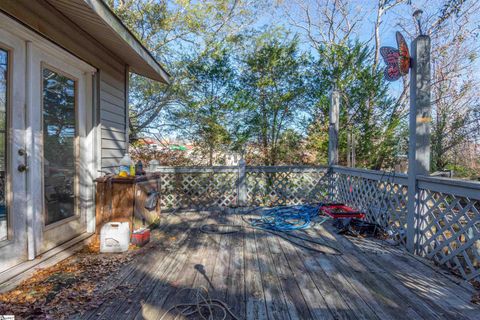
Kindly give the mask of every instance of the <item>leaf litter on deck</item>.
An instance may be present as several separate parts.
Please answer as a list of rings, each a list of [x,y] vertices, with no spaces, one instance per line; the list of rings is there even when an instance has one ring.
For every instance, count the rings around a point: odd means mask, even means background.
[[[74,314],[83,312],[97,307],[103,303],[127,294],[128,288],[121,285],[106,292],[101,289],[128,263],[133,263],[135,258],[158,246],[163,246],[172,239],[156,229],[152,234],[152,241],[142,248],[131,247],[128,252],[119,254],[99,254],[99,240],[94,241],[79,252],[68,258],[50,267],[38,270],[29,278],[20,283],[16,288],[7,292],[0,294],[0,314],[10,314],[15,315],[17,319],[64,319]]]

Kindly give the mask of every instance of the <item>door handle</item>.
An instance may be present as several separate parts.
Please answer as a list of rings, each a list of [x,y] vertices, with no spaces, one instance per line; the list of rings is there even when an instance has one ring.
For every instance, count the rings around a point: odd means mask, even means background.
[[[18,155],[24,158],[24,162],[26,163],[28,161],[27,157],[27,153],[25,149],[24,148],[20,148],[19,150],[18,148]],[[29,169],[27,165],[26,164],[19,164],[17,168],[18,171],[20,172],[24,172],[28,170]]]

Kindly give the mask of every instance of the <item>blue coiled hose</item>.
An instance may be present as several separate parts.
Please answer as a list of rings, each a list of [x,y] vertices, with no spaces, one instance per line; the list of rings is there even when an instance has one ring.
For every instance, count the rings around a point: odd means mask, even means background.
[[[283,239],[298,247],[304,248],[319,253],[336,255],[340,255],[343,253],[334,246],[328,244],[323,241],[315,241],[309,237],[305,237],[290,231],[292,231],[309,228],[314,220],[319,214],[319,210],[322,204],[317,205],[303,205],[276,207],[267,209],[263,209],[260,218],[252,218],[248,219],[244,217],[258,211],[259,207],[247,212],[241,213],[242,220],[248,225],[237,224],[235,225],[227,224],[206,224],[201,226],[200,230],[205,233],[214,234],[230,234],[243,231],[247,228],[258,229],[267,232]],[[331,250],[319,249],[317,246],[328,248]]]
[[[319,214],[319,206],[305,205],[297,205],[295,206],[285,206],[272,208],[263,210],[260,218],[256,219],[251,219],[250,222],[251,226],[258,228],[276,231],[291,231],[310,228],[312,221],[312,219]]]

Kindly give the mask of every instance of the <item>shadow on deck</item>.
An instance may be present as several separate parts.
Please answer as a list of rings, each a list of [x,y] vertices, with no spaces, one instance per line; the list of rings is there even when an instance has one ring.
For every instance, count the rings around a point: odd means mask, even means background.
[[[418,259],[376,240],[344,237],[336,234],[328,223],[308,230],[309,235],[341,250],[344,255],[332,255],[317,253],[302,249],[269,233],[248,229],[244,232],[228,234],[208,234],[200,232],[199,227],[206,223],[218,223],[239,224],[244,223],[239,215],[210,213],[188,213],[162,217],[160,228],[153,233],[153,238],[168,239],[159,243],[150,251],[123,268],[119,274],[113,275],[99,294],[119,289],[122,294],[96,308],[76,317],[82,319],[174,319],[179,315],[174,311],[166,312],[176,304],[195,301],[192,288],[206,287],[212,298],[224,300],[239,319],[456,319],[479,319],[479,307],[469,302],[472,292],[465,286]]]

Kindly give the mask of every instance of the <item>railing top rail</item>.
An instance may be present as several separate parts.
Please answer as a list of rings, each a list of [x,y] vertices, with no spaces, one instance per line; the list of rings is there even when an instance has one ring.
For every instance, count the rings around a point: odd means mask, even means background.
[[[210,166],[180,167],[158,166],[153,171],[161,173],[202,173],[225,172],[238,172],[238,166]]]
[[[296,166],[246,166],[246,171],[249,172],[267,172],[271,173],[280,172],[316,172],[321,171],[323,172],[328,170],[328,167],[324,166],[305,166],[300,165]]]
[[[480,182],[455,179],[441,177],[423,176],[417,176],[419,188],[447,194],[451,194],[480,200]],[[333,172],[377,181],[382,180],[393,179],[393,182],[398,184],[407,185],[407,175],[403,173],[395,173],[365,169],[340,166],[332,166]],[[239,166],[186,166],[182,167],[156,166],[154,173],[167,173],[171,174],[178,173],[182,174],[209,173],[233,173],[238,172]],[[295,166],[245,166],[246,173],[259,172],[273,173],[282,172],[304,173],[311,172],[326,172],[329,168],[325,166],[303,166],[299,165]]]
[[[371,170],[367,169],[355,168],[340,166],[332,166],[333,172],[338,173],[345,174],[372,180],[385,180],[393,178],[393,182],[399,184],[406,185],[408,181],[407,174],[395,172],[395,173],[384,171]]]
[[[448,178],[441,177],[423,176],[417,176],[418,184],[418,188],[446,194],[451,194],[459,196],[466,197],[472,199],[480,200],[480,182]]]
[[[223,172],[235,172],[239,170],[239,166],[185,166],[181,167],[161,166],[156,166],[153,172],[160,173],[200,173]],[[299,165],[297,166],[246,166],[246,172],[267,172],[271,173],[280,172],[319,172],[317,171],[326,172],[329,168],[325,166],[303,166]]]

